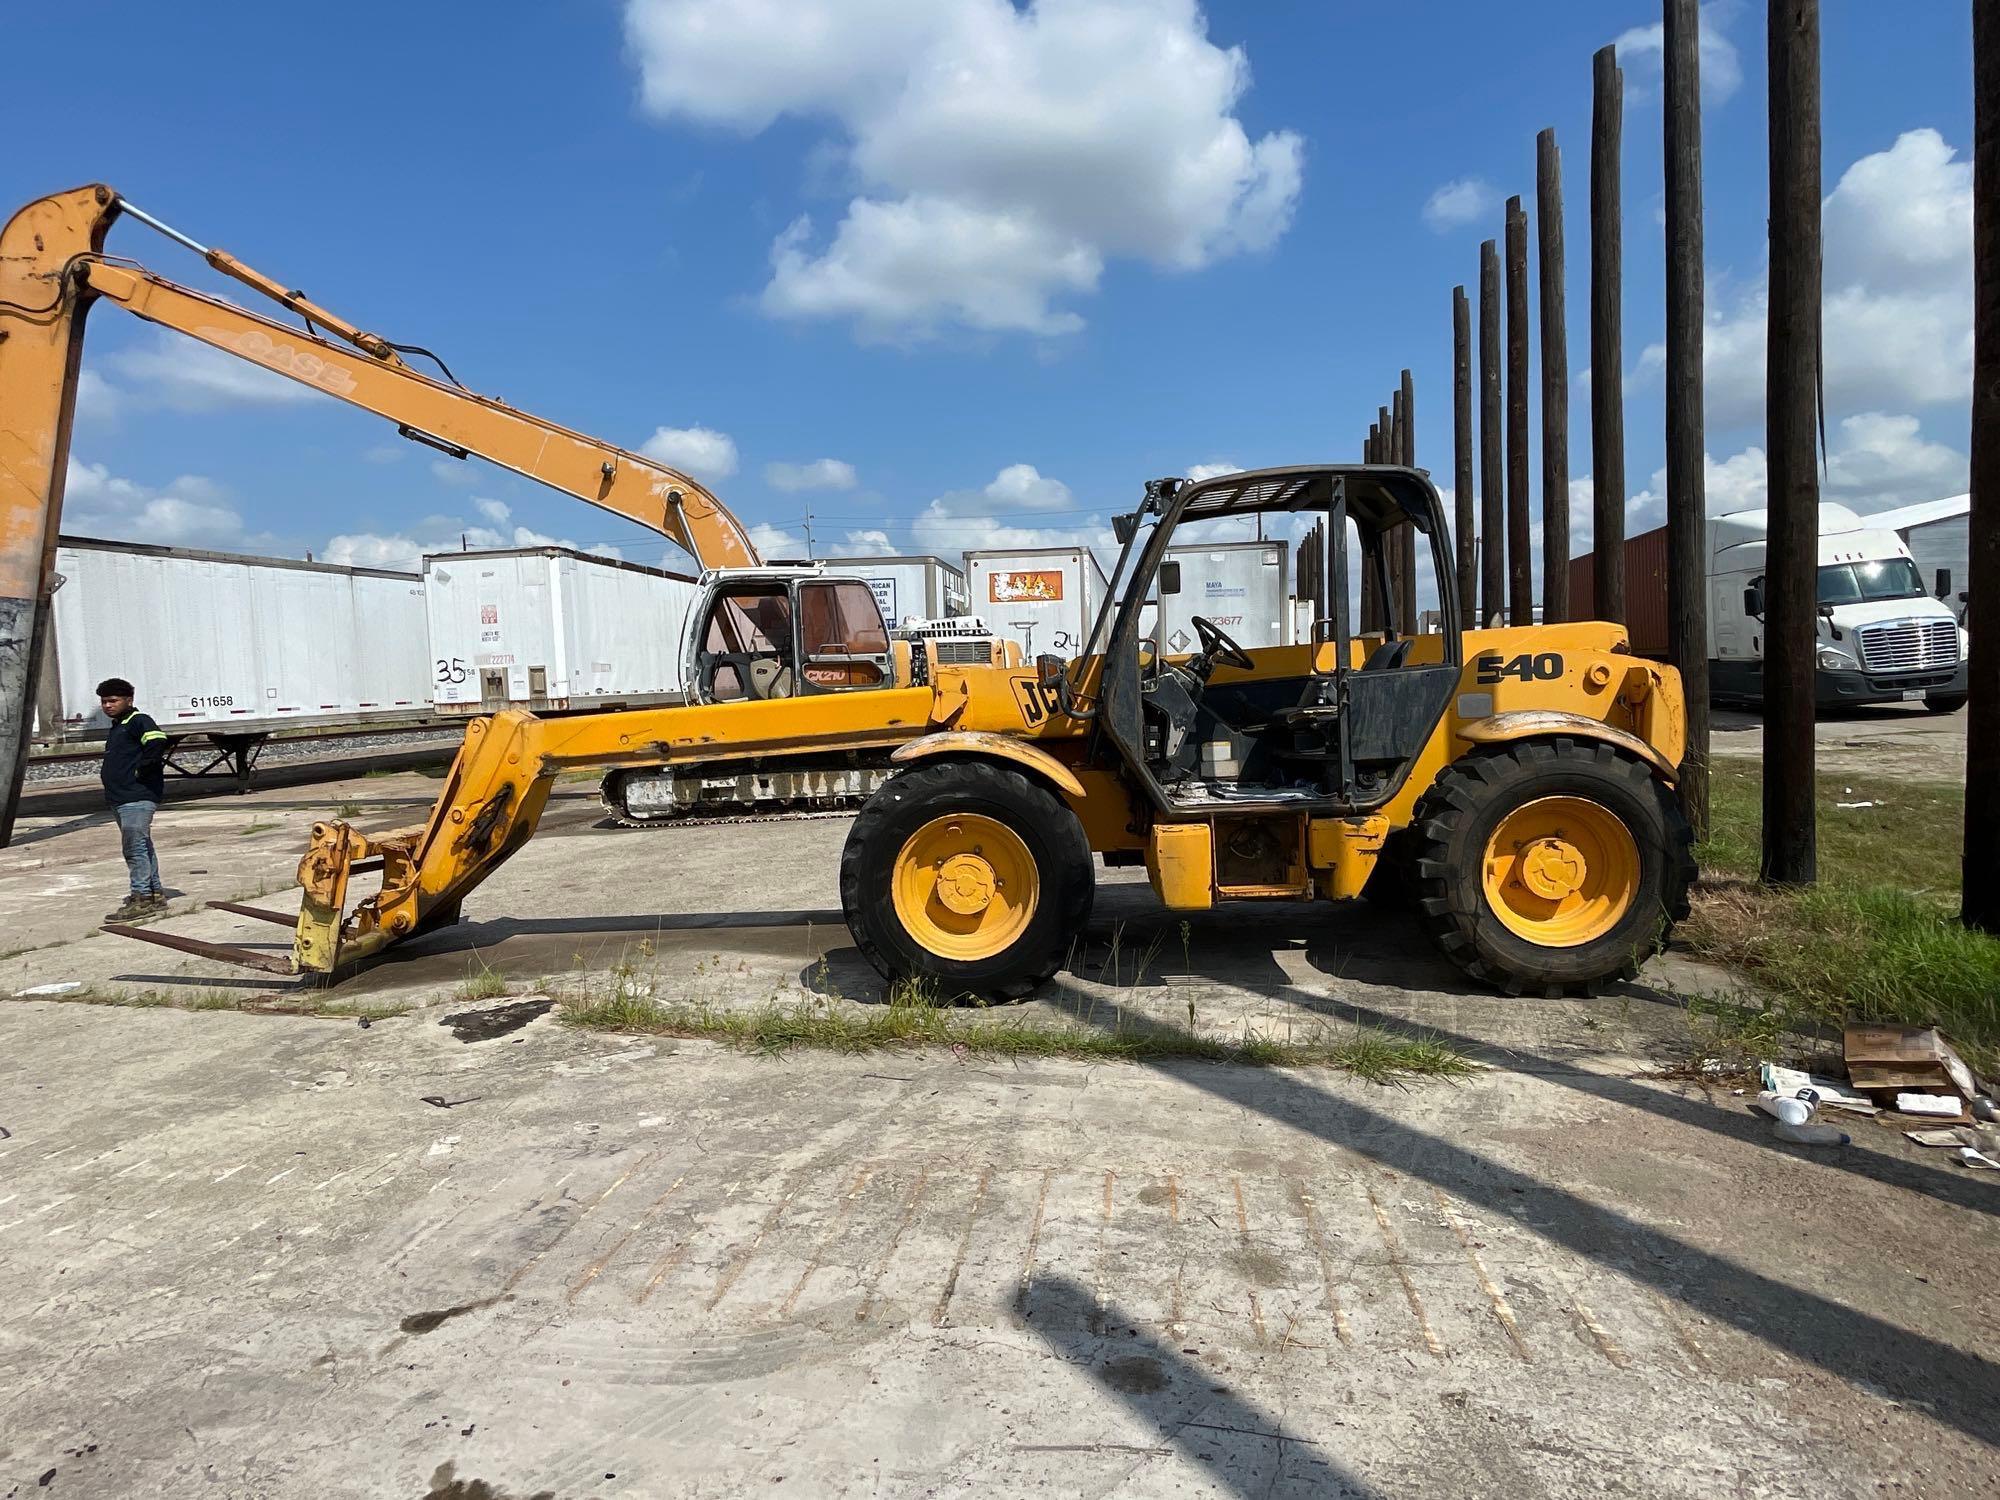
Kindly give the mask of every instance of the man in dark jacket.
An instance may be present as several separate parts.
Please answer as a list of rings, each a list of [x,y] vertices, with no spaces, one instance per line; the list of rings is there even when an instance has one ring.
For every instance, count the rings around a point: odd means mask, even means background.
[[[169,738],[149,716],[134,709],[134,686],[127,680],[113,677],[98,684],[100,708],[110,721],[101,773],[107,802],[112,806],[121,830],[122,850],[130,877],[130,893],[126,901],[108,916],[111,921],[128,921],[158,914],[166,907],[151,830],[154,811],[163,799],[164,767]]]

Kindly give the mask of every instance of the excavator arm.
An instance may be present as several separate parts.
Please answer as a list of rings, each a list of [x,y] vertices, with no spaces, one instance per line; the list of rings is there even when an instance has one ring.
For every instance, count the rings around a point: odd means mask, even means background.
[[[403,435],[457,457],[475,455],[662,533],[688,551],[703,568],[757,565],[757,552],[738,520],[700,482],[662,464],[414,369],[400,355],[415,351],[365,331],[219,250],[202,245],[128,204],[104,185],[89,185],[30,203],[0,228],[0,800],[0,847],[8,843],[24,768],[39,644],[44,631],[87,311],[100,300],[397,423]],[[301,329],[169,281],[132,262],[104,255],[105,233],[123,212],[201,255],[213,269],[260,293],[305,322]]]

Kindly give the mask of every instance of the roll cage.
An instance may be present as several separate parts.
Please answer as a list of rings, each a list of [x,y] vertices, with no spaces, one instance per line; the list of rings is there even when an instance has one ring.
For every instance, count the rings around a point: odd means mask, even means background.
[[[1245,471],[1196,482],[1169,479],[1149,482],[1141,507],[1113,522],[1123,549],[1115,576],[1121,585],[1107,602],[1091,640],[1098,667],[1093,756],[1121,762],[1157,810],[1170,816],[1214,809],[1355,812],[1376,808],[1393,797],[1448,706],[1462,663],[1460,604],[1454,593],[1450,536],[1440,496],[1423,471],[1397,465],[1322,465]],[[1162,560],[1179,527],[1246,515],[1292,515],[1301,511],[1323,518],[1327,552],[1307,643],[1263,651],[1258,670],[1212,683],[1214,665],[1202,651],[1179,662],[1144,653],[1143,615]],[[1438,649],[1413,652],[1416,621],[1398,621],[1388,580],[1388,539],[1406,525],[1428,538],[1439,591]],[[1351,629],[1347,582],[1348,522],[1355,524],[1360,566],[1374,573],[1387,614],[1380,642]],[[1356,639],[1374,643],[1360,666],[1352,664]]]

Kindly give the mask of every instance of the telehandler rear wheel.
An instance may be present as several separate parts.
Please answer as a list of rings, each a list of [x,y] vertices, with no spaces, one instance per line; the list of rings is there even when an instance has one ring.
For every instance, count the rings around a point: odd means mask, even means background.
[[[893,777],[870,798],[850,829],[840,865],[841,900],[850,931],[862,953],[886,980],[934,980],[943,1000],[967,995],[1010,1000],[1024,995],[1054,974],[1088,916],[1094,896],[1094,868],[1087,840],[1075,815],[1051,791],[1020,773],[989,762],[949,761],[920,766]]]
[[[1417,806],[1416,823],[1419,912],[1443,950],[1469,974],[1513,993],[1589,993],[1602,984],[1635,976],[1638,965],[1660,947],[1673,923],[1685,917],[1695,868],[1690,852],[1692,836],[1675,797],[1646,766],[1606,744],[1563,739],[1500,746],[1464,757],[1445,769]]]

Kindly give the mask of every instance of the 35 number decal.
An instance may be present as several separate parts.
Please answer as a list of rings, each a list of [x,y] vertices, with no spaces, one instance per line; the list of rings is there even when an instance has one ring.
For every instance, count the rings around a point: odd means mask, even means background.
[[[1565,669],[1563,657],[1556,653],[1522,654],[1505,659],[1496,654],[1482,656],[1477,659],[1478,670],[1477,681],[1483,685],[1493,685],[1511,677],[1524,683],[1535,680],[1555,680],[1563,676]]]
[[[468,678],[467,667],[461,658],[438,659],[435,665],[435,681],[441,684],[463,684]]]

